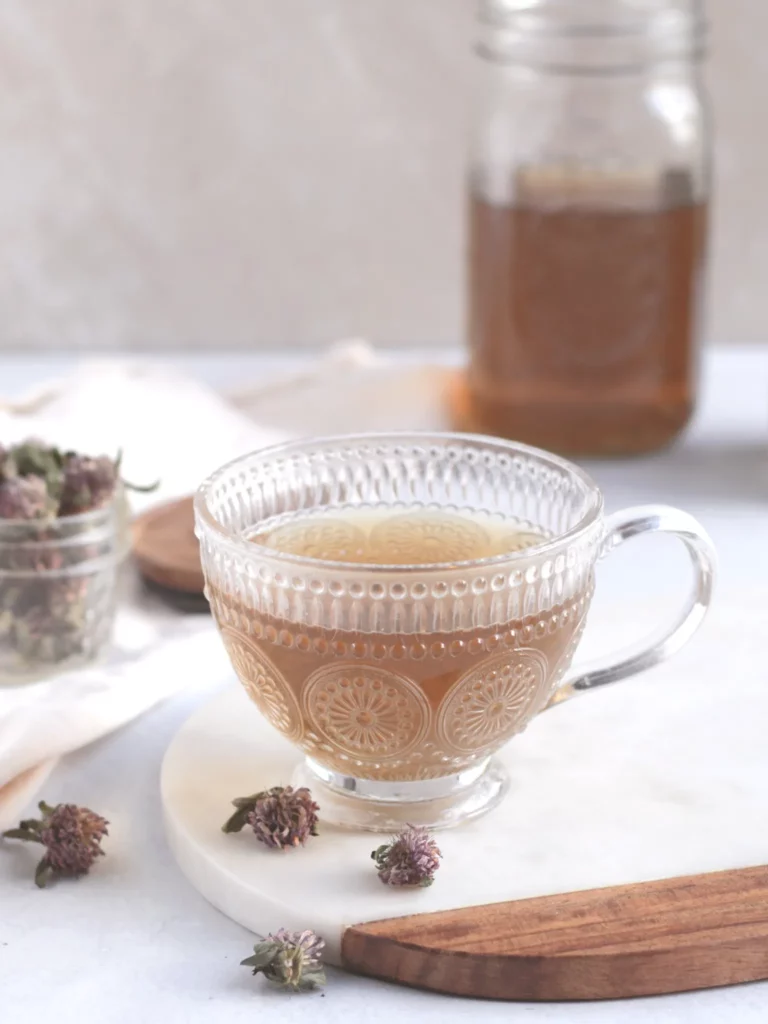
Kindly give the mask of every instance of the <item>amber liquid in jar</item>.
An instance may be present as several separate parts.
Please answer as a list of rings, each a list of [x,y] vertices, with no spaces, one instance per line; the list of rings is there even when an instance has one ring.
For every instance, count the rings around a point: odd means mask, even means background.
[[[608,199],[596,189],[548,190],[544,188],[522,190],[515,205],[499,205],[477,195],[471,199],[469,325],[471,361],[467,380],[457,395],[457,416],[463,428],[522,441],[559,452],[583,455],[631,454],[657,449],[672,441],[687,423],[694,406],[706,205],[679,199],[689,190],[685,179],[671,175],[660,198],[644,198],[635,209],[621,186]]]

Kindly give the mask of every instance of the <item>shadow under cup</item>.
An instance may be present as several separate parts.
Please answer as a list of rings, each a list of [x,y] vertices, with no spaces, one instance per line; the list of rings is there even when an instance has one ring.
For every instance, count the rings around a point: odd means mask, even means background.
[[[701,575],[711,576],[711,549],[698,525],[683,513],[663,509],[693,525],[692,557],[700,571],[697,589],[680,622],[645,654],[570,683],[563,683],[583,630],[593,589],[595,563],[608,533],[624,540],[621,530],[671,529],[683,538],[679,523],[643,526],[639,515],[622,514],[621,522],[607,530],[599,489],[583,471],[556,456],[496,439],[448,434],[408,435],[390,434],[293,442],[243,457],[215,472],[197,493],[196,520],[208,597],[224,642],[241,683],[267,720],[306,756],[293,781],[311,787],[326,820],[350,827],[389,831],[407,822],[443,828],[484,812],[502,798],[506,775],[492,755],[545,707],[590,686],[637,671],[670,653],[670,646],[694,630],[708,601]],[[543,541],[529,548],[472,560],[405,565],[336,562],[281,552],[248,539],[260,525],[271,520],[285,521],[323,509],[356,511],[435,510],[536,531]]]

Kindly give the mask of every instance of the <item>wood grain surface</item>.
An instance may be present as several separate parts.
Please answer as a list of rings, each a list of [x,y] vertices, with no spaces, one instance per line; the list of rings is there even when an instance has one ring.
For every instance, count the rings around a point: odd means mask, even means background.
[[[622,998],[707,988],[768,978],[768,867],[757,867],[419,915],[348,927],[342,939],[342,961],[345,968],[361,973],[443,993],[499,999],[548,1001]]]
[[[132,537],[134,553],[141,573],[148,580],[155,585],[168,590],[194,595],[203,595],[204,580],[200,562],[199,545],[194,532],[193,498],[189,496],[174,502],[158,506],[137,517],[133,524]]]

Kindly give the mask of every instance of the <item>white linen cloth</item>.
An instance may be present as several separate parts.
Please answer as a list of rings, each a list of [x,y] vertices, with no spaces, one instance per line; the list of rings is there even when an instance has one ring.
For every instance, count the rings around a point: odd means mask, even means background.
[[[249,388],[231,401],[165,365],[107,361],[87,362],[68,379],[44,384],[36,393],[20,401],[0,403],[0,439],[6,443],[30,436],[97,454],[123,452],[123,475],[138,484],[161,480],[159,491],[131,497],[134,510],[191,492],[208,473],[227,460],[290,436],[381,427],[437,425],[444,369],[388,363],[362,342],[338,345],[309,369]],[[43,782],[55,759],[108,733],[182,688],[202,684],[220,668],[224,653],[208,617],[179,615],[143,592],[136,579],[127,580],[127,596],[117,617],[114,646],[106,663],[22,687],[0,687],[0,829],[14,820]]]

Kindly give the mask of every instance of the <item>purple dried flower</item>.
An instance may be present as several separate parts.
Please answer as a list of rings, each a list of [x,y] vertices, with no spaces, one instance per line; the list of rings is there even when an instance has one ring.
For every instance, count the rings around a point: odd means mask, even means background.
[[[0,483],[15,482],[16,478],[36,480],[39,487],[47,491],[49,501],[45,511],[63,516],[72,516],[104,507],[110,503],[120,482],[121,455],[114,460],[106,456],[92,457],[50,446],[37,439],[29,439],[8,449],[0,444]],[[147,487],[137,486],[122,480],[125,489],[146,492],[156,490],[159,481]],[[38,518],[24,515],[15,518]],[[16,493],[12,488],[9,493],[12,497]],[[0,518],[12,518],[1,513]]]
[[[45,480],[36,476],[18,476],[4,479],[0,482],[0,519],[15,520],[32,520],[44,518],[54,512],[54,506],[49,497]]]
[[[59,515],[64,516],[76,515],[104,507],[111,501],[120,481],[127,490],[149,493],[157,489],[159,480],[147,486],[136,485],[120,479],[121,454],[115,461],[106,456],[93,457],[81,455],[74,452],[69,452],[64,456],[63,469],[63,477],[59,507]]]
[[[58,514],[65,516],[76,515],[105,506],[112,500],[119,477],[117,464],[107,456],[91,457],[68,452],[64,462],[62,487]]]
[[[88,809],[71,804],[59,804],[54,808],[40,801],[41,819],[29,819],[22,821],[17,829],[11,829],[2,834],[6,837],[40,843],[46,847],[46,852],[36,869],[35,882],[40,888],[44,887],[51,878],[80,876],[86,874],[98,857],[104,855],[100,842],[108,833],[106,820]]]
[[[283,849],[304,845],[309,837],[317,835],[317,828],[319,807],[312,799],[309,789],[303,788],[295,790],[290,786],[273,788],[248,797],[235,799],[232,804],[238,809],[221,828],[227,833],[238,832],[247,824],[251,826],[258,840],[269,847]]]
[[[262,973],[269,982],[294,991],[308,991],[324,986],[326,979],[321,960],[325,942],[309,929],[300,933],[280,929],[274,935],[270,934],[264,941],[255,945],[253,956],[241,961],[241,965],[250,966],[254,975]]]
[[[440,865],[441,852],[426,828],[409,825],[388,844],[384,844],[371,853],[371,857],[376,863],[379,877],[384,884],[395,886],[417,886],[426,887],[433,883],[435,873]]]

